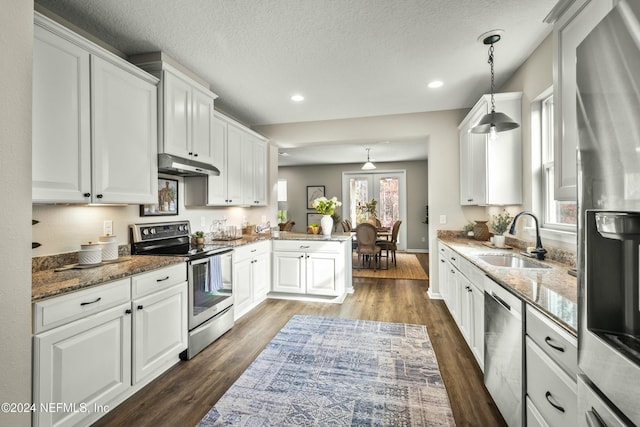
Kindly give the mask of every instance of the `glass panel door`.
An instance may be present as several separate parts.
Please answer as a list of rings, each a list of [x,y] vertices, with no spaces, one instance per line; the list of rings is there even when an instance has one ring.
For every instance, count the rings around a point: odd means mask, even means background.
[[[347,172],[343,173],[343,217],[349,219],[353,227],[368,220],[368,214],[360,208],[375,198],[377,202],[376,216],[382,226],[391,228],[396,220],[401,220],[406,224],[406,187],[404,171],[382,171],[364,174],[355,172],[351,173]],[[398,240],[399,249],[406,249],[406,226],[401,226]]]

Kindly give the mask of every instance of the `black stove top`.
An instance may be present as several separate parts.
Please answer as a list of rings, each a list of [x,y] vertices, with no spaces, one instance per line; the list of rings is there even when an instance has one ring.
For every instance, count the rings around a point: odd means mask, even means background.
[[[135,224],[130,226],[131,248],[132,255],[160,255],[183,256],[191,260],[209,257],[226,251],[233,250],[231,246],[223,244],[211,244],[199,245],[191,244],[190,229],[190,225],[188,221],[173,221],[175,222]]]

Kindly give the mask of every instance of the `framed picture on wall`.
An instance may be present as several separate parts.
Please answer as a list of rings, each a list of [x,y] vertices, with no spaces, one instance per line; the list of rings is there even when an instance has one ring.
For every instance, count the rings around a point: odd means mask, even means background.
[[[164,178],[158,178],[158,204],[150,204],[140,205],[140,216],[173,216],[178,215],[178,181],[176,180]]]
[[[312,204],[315,199],[321,197],[325,196],[325,186],[321,185],[316,185],[318,186],[307,186],[307,208],[309,209],[313,209]]]

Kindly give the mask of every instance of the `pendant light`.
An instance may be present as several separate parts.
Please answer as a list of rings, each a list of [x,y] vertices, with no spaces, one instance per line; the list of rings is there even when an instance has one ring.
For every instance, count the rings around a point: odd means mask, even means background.
[[[364,170],[371,170],[376,169],[376,166],[370,161],[369,157],[369,153],[370,149],[368,148],[366,148],[367,152],[367,162],[363,165],[361,169]]]
[[[494,86],[494,44],[498,42],[501,38],[498,30],[494,30],[481,36],[487,35],[483,40],[484,45],[489,45],[489,54],[488,63],[490,64],[491,76],[491,111],[483,116],[477,125],[471,129],[471,133],[485,134],[489,134],[491,139],[495,139],[497,132],[507,131],[518,128],[520,125],[507,115],[503,113],[495,111]]]

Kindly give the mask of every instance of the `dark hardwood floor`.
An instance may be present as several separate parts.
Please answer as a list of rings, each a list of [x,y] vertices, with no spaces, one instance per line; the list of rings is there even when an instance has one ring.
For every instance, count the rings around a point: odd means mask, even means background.
[[[238,321],[234,328],[190,361],[182,361],[98,421],[93,426],[195,426],[293,315],[300,314],[418,324],[426,325],[449,396],[457,426],[506,426],[483,384],[482,373],[442,300],[430,300],[427,294],[428,280],[405,280],[354,278],[355,293],[347,297],[343,304],[311,303],[269,299]],[[419,254],[420,263],[428,273],[428,254]]]

